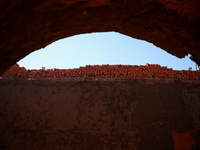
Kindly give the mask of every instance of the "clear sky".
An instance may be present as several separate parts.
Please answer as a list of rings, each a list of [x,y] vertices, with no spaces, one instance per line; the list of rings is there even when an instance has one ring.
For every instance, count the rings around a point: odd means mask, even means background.
[[[152,44],[142,40],[138,40],[122,34],[114,32],[102,32],[104,33],[99,33],[83,34],[74,36],[59,40],[49,45],[43,49],[38,50],[33,52],[18,62],[21,67],[25,67],[27,69],[40,69],[44,66],[46,69],[57,68],[62,69],[79,68],[80,66],[91,65],[98,65],[107,64],[114,65],[118,64],[127,65],[145,65],[146,63],[153,64],[158,64],[162,66],[166,66],[175,70],[188,70],[189,66],[195,71],[195,63],[190,60],[188,56],[184,58],[180,59],[172,55],[157,47]]]

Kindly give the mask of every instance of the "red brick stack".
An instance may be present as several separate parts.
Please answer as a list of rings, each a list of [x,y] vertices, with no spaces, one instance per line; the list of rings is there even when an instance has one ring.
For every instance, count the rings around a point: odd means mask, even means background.
[[[37,78],[58,77],[56,78],[65,77],[131,77],[129,78],[133,77],[154,78],[168,78],[183,79],[200,80],[200,71],[194,71],[182,70],[180,71],[169,69],[166,67],[161,67],[160,65],[154,64],[148,64],[144,66],[130,65],[96,65],[90,66],[92,65],[86,65],[86,67],[81,67],[77,69],[53,69],[41,70],[43,69],[37,70],[27,70],[23,67],[19,67],[19,66],[20,65],[16,64],[14,66],[10,67],[11,68],[0,77],[20,77]]]

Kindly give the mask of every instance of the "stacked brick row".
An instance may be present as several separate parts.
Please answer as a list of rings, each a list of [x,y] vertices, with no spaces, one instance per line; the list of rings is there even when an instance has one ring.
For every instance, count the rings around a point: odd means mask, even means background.
[[[92,66],[90,65],[86,65],[86,67],[81,67],[77,69],[62,69],[32,70],[27,70],[23,67],[19,67],[19,66],[20,65],[16,64],[15,65],[11,67],[8,71],[4,73],[1,77],[19,77],[38,78],[59,77],[133,77],[154,78],[168,78],[183,79],[200,80],[200,71],[196,71],[180,70],[182,71],[173,70],[170,68],[165,67],[161,67],[161,66],[156,64],[152,64],[152,65],[148,64],[144,66],[130,65],[96,65]]]

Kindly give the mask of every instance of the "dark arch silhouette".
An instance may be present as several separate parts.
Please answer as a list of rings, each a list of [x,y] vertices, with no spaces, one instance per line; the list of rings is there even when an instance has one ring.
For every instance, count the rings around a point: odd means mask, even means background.
[[[11,66],[34,50],[42,48],[59,39],[83,33],[100,32],[115,31],[139,39],[145,40],[180,58],[183,57],[189,53],[193,55],[193,60],[200,65],[200,28],[200,14],[199,10],[200,6],[200,2],[197,0],[173,2],[168,0],[161,1],[157,0],[96,0],[55,0],[51,1],[45,0],[34,0],[28,1],[18,0],[8,1],[4,0],[0,2],[1,15],[0,16],[0,68],[0,75]]]

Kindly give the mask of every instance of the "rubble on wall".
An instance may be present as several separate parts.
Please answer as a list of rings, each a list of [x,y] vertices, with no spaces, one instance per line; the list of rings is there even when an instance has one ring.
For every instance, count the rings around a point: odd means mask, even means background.
[[[199,80],[200,78],[200,71],[179,70],[173,70],[170,68],[164,67],[159,66],[161,65],[153,64],[146,64],[145,66],[131,65],[87,65],[84,67],[82,67],[74,69],[51,69],[43,70],[45,69],[35,70],[27,70],[26,68],[22,67],[21,67],[17,64],[15,64],[15,65],[9,68],[1,77],[18,77],[39,78],[43,78],[54,77],[58,78],[65,77],[133,77],[154,78],[167,78],[184,79]]]

